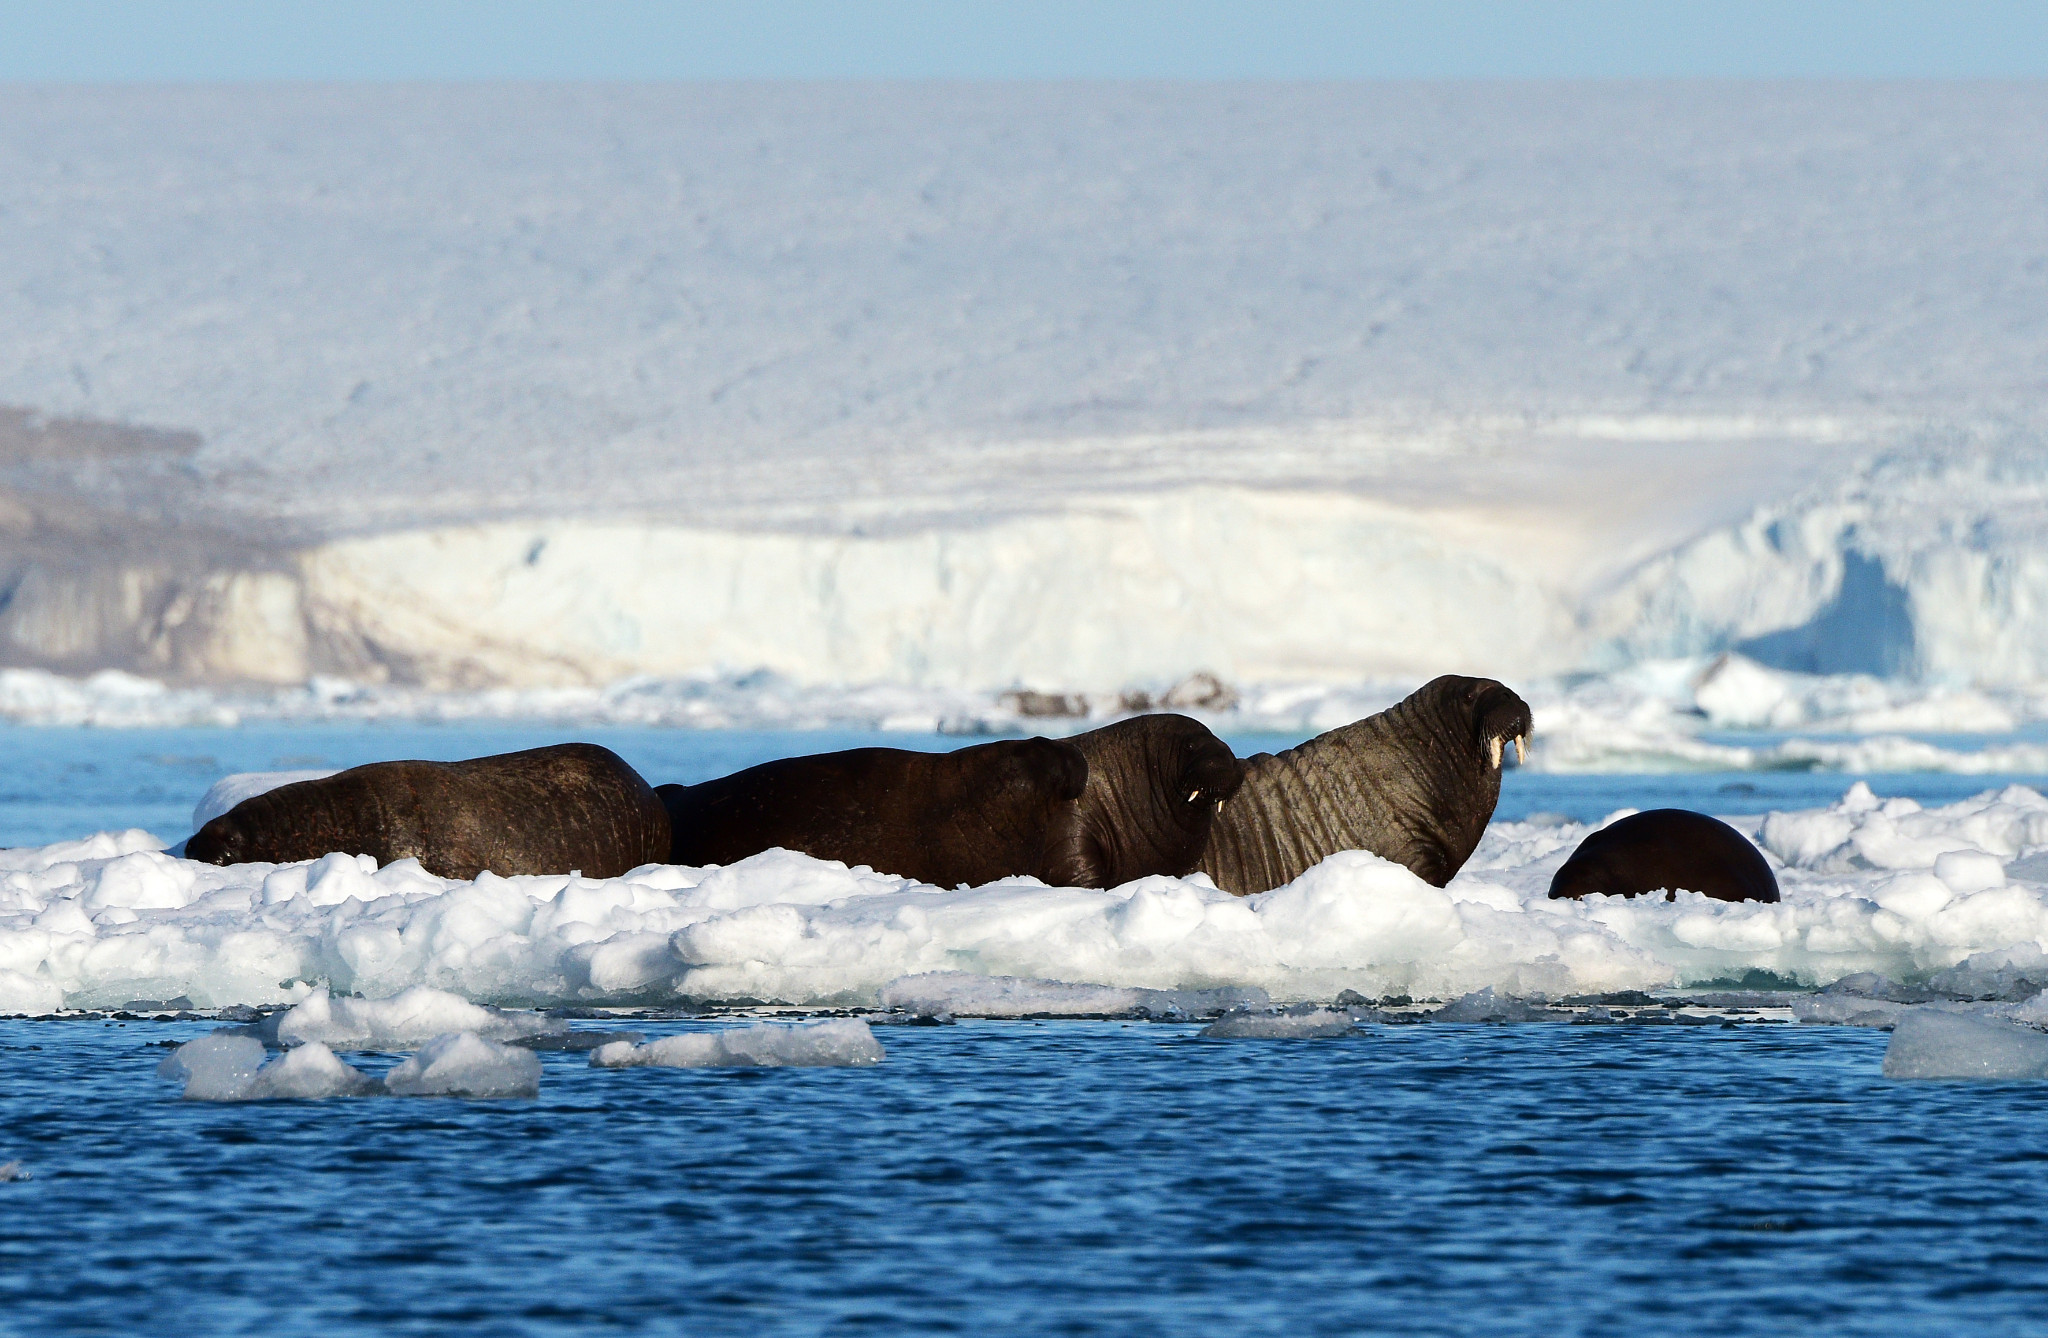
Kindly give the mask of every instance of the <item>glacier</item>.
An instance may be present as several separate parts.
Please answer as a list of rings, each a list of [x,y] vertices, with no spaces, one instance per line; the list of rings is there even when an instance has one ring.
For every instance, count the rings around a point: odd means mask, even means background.
[[[2048,331],[2048,85],[1786,84],[896,85],[5,88],[0,106],[0,660],[77,685],[108,673],[213,697],[218,720],[255,688],[377,690],[426,710],[548,712],[546,697],[771,675],[793,693],[907,688],[929,700],[1015,688],[1105,695],[1211,672],[1234,684],[1356,686],[1457,671],[1556,680],[1732,651],[1775,671],[2011,694],[2048,680],[2041,356]]]

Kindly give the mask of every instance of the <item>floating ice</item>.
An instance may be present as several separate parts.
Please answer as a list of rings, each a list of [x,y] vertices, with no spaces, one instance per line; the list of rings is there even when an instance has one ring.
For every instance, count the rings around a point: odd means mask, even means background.
[[[25,1181],[33,1178],[31,1173],[21,1160],[13,1160],[0,1164],[0,1183],[19,1181]]]
[[[1206,1016],[1228,1008],[1264,1003],[1265,991],[1251,989],[1167,990],[1111,987],[1007,976],[986,976],[963,972],[932,972],[899,978],[882,987],[878,1001],[886,1008],[900,1008],[922,1016],[951,1015],[996,1018],[1031,1016],[1069,1016],[1134,1014]]]
[[[1932,1008],[1912,1008],[1899,1016],[1883,1061],[1884,1075],[1896,1079],[1949,1079],[2012,1080],[2048,1078],[2048,1033],[1997,1017],[1964,1014]]]
[[[486,1040],[470,1030],[436,1037],[385,1075],[384,1087],[396,1096],[460,1096],[484,1098],[532,1097],[538,1094],[541,1066],[539,1058],[531,1051]]]
[[[269,1016],[259,1025],[263,1038],[288,1046],[317,1042],[354,1048],[387,1050],[410,1048],[451,1033],[469,1033],[497,1041],[567,1032],[568,1023],[531,1012],[501,1010],[471,1003],[454,994],[425,986],[415,986],[387,999],[336,998],[323,986],[287,1011]]]
[[[1547,1021],[1562,1020],[1562,1015],[1542,1005],[1515,998],[1498,996],[1491,985],[1463,996],[1429,1014],[1432,1021],[1468,1023]]]
[[[1337,853],[1287,886],[1251,898],[1230,897],[1201,876],[1147,878],[1115,889],[1054,888],[1021,877],[968,889],[944,889],[776,850],[718,869],[651,866],[608,881],[566,876],[442,880],[406,860],[384,867],[344,854],[288,865],[215,867],[167,857],[144,832],[0,853],[0,1007],[25,1013],[185,997],[196,1007],[295,1005],[266,1024],[276,1039],[401,1049],[447,1031],[472,1031],[496,1040],[563,1031],[562,1022],[478,1005],[683,1000],[886,1006],[924,1015],[1135,1014],[1206,1016],[1248,1003],[1330,1001],[1343,992],[1452,1001],[1483,989],[1517,999],[1702,985],[1762,971],[1810,987],[1869,972],[1950,998],[2022,1000],[2048,987],[2048,799],[2019,785],[1936,808],[1878,796],[1860,782],[1829,807],[1744,819],[1778,867],[1782,903],[1546,898],[1551,876],[1589,829],[1578,823],[1494,823],[1460,876],[1441,889],[1365,852]]]
[[[764,1023],[720,1031],[682,1033],[639,1045],[621,1041],[603,1045],[591,1053],[592,1067],[611,1068],[642,1066],[694,1068],[701,1067],[861,1067],[880,1063],[886,1054],[866,1023],[857,1019],[837,1019],[814,1023],[790,1025]]]
[[[218,1032],[182,1045],[159,1064],[159,1075],[185,1080],[184,1099],[210,1101],[239,1101],[277,1099],[318,1099],[369,1094],[381,1090],[380,1083],[339,1060],[326,1046],[314,1042],[265,1062],[267,1052],[260,1041],[245,1035]]]
[[[1333,1009],[1312,1008],[1279,1012],[1232,1010],[1202,1029],[1199,1036],[1215,1039],[1276,1039],[1327,1038],[1354,1034],[1357,1029],[1356,1020],[1350,1013]]]

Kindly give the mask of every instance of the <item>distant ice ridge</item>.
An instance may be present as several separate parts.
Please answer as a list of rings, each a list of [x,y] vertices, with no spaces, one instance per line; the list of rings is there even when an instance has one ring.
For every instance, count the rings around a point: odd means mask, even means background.
[[[781,729],[843,728],[962,734],[1065,733],[1090,728],[1136,708],[1175,709],[1200,717],[1222,732],[1318,733],[1372,714],[1405,696],[1415,681],[1226,683],[1209,674],[1143,682],[1109,692],[965,691],[874,685],[853,688],[801,687],[770,673],[624,681],[609,688],[440,692],[324,679],[302,688],[228,691],[179,689],[112,671],[77,681],[34,670],[0,670],[0,716],[23,723],[125,726],[392,719],[553,721],[566,732],[587,725]],[[1985,688],[1928,685],[1858,673],[1815,675],[1771,669],[1739,654],[1647,661],[1607,675],[1558,679],[1506,679],[1533,704],[1536,731],[1530,767],[1555,772],[1783,769],[1868,772],[1937,771],[1971,774],[2048,772],[2048,742],[2009,736],[2048,721],[2048,686]],[[229,776],[206,793],[194,812],[194,828],[251,794],[325,771]],[[1765,731],[1764,743],[1725,738],[1725,734]]]
[[[1113,890],[1054,888],[1023,878],[951,891],[775,850],[718,870],[652,865],[608,881],[568,876],[440,880],[407,859],[387,866],[338,853],[300,864],[217,867],[172,858],[150,834],[132,830],[0,855],[0,1010],[30,1013],[186,996],[197,1006],[294,1004],[273,1021],[279,1040],[408,1046],[450,1029],[507,1041],[547,1022],[483,1005],[691,1000],[898,1007],[914,1013],[1186,1013],[1392,995],[1462,1001],[1475,1019],[1510,1010],[1513,1000],[1737,980],[1757,971],[1811,987],[1867,972],[1964,996],[2048,987],[2029,973],[2048,951],[2048,798],[2019,785],[1934,809],[1855,785],[1835,805],[1749,819],[1786,898],[1778,905],[1717,903],[1688,892],[1674,901],[1547,900],[1548,880],[1588,830],[1579,824],[1494,823],[1465,870],[1444,890],[1361,851],[1336,854],[1287,886],[1253,898],[1229,897],[1201,876],[1144,879]]]

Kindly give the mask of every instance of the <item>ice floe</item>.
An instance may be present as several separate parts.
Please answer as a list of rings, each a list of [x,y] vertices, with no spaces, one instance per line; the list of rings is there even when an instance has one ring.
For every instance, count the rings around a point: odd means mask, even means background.
[[[259,1026],[259,1035],[273,1043],[290,1046],[318,1043],[361,1049],[408,1049],[445,1034],[468,1033],[499,1042],[568,1032],[567,1023],[532,1012],[516,1012],[476,1005],[456,995],[426,986],[415,986],[383,1000],[332,996],[327,987],[319,987],[287,1011],[269,1015]]]
[[[270,1058],[262,1042],[248,1035],[218,1032],[181,1045],[159,1064],[159,1075],[184,1081],[184,1099],[219,1102],[282,1099],[320,1099],[371,1094],[383,1090],[381,1083],[338,1059],[328,1047],[315,1041]]]
[[[541,1072],[540,1059],[532,1051],[484,1039],[473,1032],[465,1031],[436,1037],[384,1075],[384,1089],[397,1096],[461,1096],[491,1098],[537,1096]]]
[[[919,1015],[1132,1014],[1210,1016],[1233,1007],[1400,995],[1450,1001],[1489,988],[1505,1000],[1742,981],[1757,972],[1810,988],[1867,972],[1957,998],[2030,996],[2048,985],[2048,798],[2016,785],[1936,808],[1879,796],[1860,782],[1828,807],[1734,819],[1759,839],[1784,891],[1781,904],[1720,903],[1686,892],[1673,899],[1549,901],[1548,881],[1590,826],[1553,820],[1493,823],[1467,867],[1444,889],[1361,851],[1336,854],[1289,885],[1252,898],[1229,897],[1201,876],[1148,878],[1111,890],[1048,887],[1026,877],[949,890],[777,850],[722,868],[649,866],[608,881],[562,876],[442,880],[407,859],[387,866],[338,853],[298,864],[215,867],[169,857],[146,832],[104,833],[39,849],[0,851],[0,1008],[24,1014],[181,998],[198,1007],[290,1005],[266,1023],[277,1040],[400,1048],[460,1030],[504,1042],[559,1024],[481,1006],[686,1001],[879,1006]]]
[[[2048,1078],[2048,1033],[2004,1018],[1919,1007],[1907,1010],[1898,1019],[1883,1060],[1884,1076],[1897,1079],[1944,1079],[2015,1080]]]
[[[651,1067],[866,1067],[882,1062],[886,1054],[866,1022],[856,1019],[837,1019],[803,1024],[760,1023],[714,1031],[686,1032],[637,1045],[622,1041],[604,1044],[591,1052],[590,1065],[597,1068]]]
[[[1203,1028],[1199,1035],[1211,1039],[1295,1039],[1328,1038],[1355,1034],[1358,1021],[1349,1011],[1328,1008],[1302,1007],[1278,1011],[1258,1011],[1247,1009],[1233,1009]]]

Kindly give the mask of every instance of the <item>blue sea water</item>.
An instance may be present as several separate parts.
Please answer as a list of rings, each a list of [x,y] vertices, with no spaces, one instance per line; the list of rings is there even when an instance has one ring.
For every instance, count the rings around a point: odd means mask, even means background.
[[[155,1069],[167,1049],[212,1024],[112,1019],[0,1022],[0,1163],[19,1160],[33,1178],[0,1183],[0,1334],[839,1334],[843,1333],[1668,1335],[2048,1333],[2048,1085],[1896,1084],[1881,1078],[1882,1032],[1755,1022],[1724,1026],[1379,1025],[1339,1039],[1208,1041],[1184,1023],[1061,1021],[876,1028],[888,1058],[866,1070],[595,1070],[578,1054],[547,1053],[537,1101],[384,1098],[223,1106],[183,1102]],[[19,845],[137,824],[175,838],[204,786],[229,771],[500,751],[563,738],[553,729],[361,726],[282,730],[0,730],[0,840]],[[1852,778],[1809,774],[1560,777],[1510,773],[1500,814],[1596,817],[1627,803],[1751,812],[1831,801]],[[587,731],[657,779],[693,780],[787,753],[876,742],[875,736]],[[1878,792],[1941,802],[2012,777],[1871,777]],[[619,1022],[655,1035],[721,1020]],[[375,1072],[396,1056],[344,1056]],[[1232,739],[1242,752],[1290,740]]]
[[[421,1334],[743,1333],[1304,1334],[2034,1334],[2048,1319],[2048,1086],[1896,1084],[1879,1077],[1882,1032],[1791,1026],[1390,1025],[1338,1040],[1207,1041],[1186,1024],[1061,1021],[876,1028],[889,1053],[874,1069],[591,1070],[578,1055],[548,1054],[539,1100],[369,1099],[221,1106],[182,1102],[155,1072],[161,1042],[203,1032],[198,1023],[0,1022],[0,1154],[25,1161],[35,1178],[0,1185],[0,1330],[14,1333]]]

